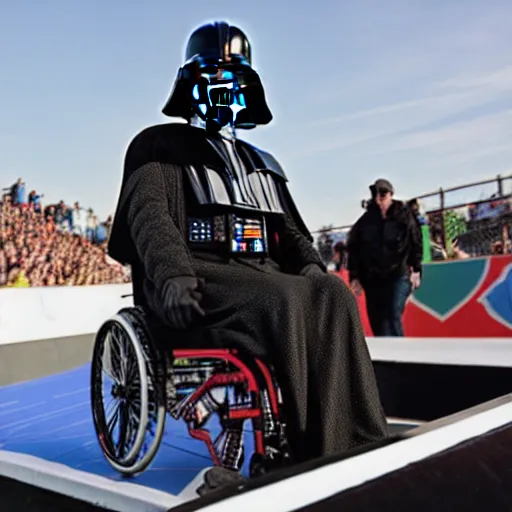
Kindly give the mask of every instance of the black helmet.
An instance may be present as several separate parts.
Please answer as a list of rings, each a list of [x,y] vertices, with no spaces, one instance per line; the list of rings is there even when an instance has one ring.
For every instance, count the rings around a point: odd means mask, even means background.
[[[201,71],[210,69],[214,70],[220,67],[236,74],[237,79],[243,90],[246,103],[246,107],[237,118],[236,126],[240,128],[251,128],[257,125],[268,124],[272,119],[272,115],[267,105],[263,86],[257,73],[251,66],[251,47],[246,35],[237,27],[231,26],[224,22],[216,22],[212,24],[204,25],[195,30],[188,40],[185,55],[185,64],[179,71],[170,96],[162,111],[166,115],[170,117],[181,117],[189,120],[192,116],[192,104],[191,100],[192,88],[197,81]]]

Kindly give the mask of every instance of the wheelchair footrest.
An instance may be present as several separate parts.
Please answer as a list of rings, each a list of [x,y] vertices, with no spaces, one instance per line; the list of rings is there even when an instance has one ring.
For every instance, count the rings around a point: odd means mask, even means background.
[[[205,429],[194,428],[188,423],[188,430],[191,437],[197,440],[203,441],[206,445],[213,462],[216,466],[220,466],[237,471],[243,466],[244,459],[243,421],[236,421],[229,427],[223,429],[214,442],[213,442],[209,431]]]
[[[219,466],[220,462],[218,455],[211,438],[210,434],[207,430],[201,429],[195,429],[190,427],[190,424],[188,430],[191,437],[197,440],[203,441],[206,445],[212,459],[214,465]]]

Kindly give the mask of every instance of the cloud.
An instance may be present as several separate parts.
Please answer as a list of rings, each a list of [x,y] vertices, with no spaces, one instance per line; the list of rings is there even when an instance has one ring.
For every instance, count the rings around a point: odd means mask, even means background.
[[[445,89],[468,89],[485,88],[496,92],[505,91],[512,91],[512,66],[508,66],[490,73],[484,74],[453,78],[433,84],[434,88]]]
[[[512,91],[512,66],[508,66],[489,73],[484,73],[477,75],[456,76],[450,78],[421,85],[422,92],[427,95],[401,101],[379,105],[375,107],[333,117],[321,119],[308,124],[309,127],[316,127],[324,125],[334,124],[397,113],[420,108],[427,112],[433,107],[456,105],[460,101],[463,108],[475,107],[496,98],[496,94],[505,94]],[[442,94],[438,91],[450,91]]]
[[[454,150],[467,144],[460,141],[469,137],[478,147],[479,141],[478,136],[497,131],[502,125],[488,126],[498,120],[505,121],[507,130],[510,116],[506,111],[491,115],[487,122],[487,116],[473,120],[451,124],[447,127],[425,130],[425,126],[436,123],[447,123],[451,117],[470,112],[486,105],[508,99],[512,90],[512,66],[507,66],[493,71],[470,75],[457,75],[441,80],[431,81],[418,86],[423,95],[400,101],[386,103],[337,116],[314,121],[307,124],[303,129],[314,131],[307,145],[300,145],[293,153],[293,157],[303,157],[322,152],[344,149],[374,142],[370,151],[384,152],[452,144]],[[391,139],[388,147],[379,149],[380,143]],[[498,134],[500,141],[503,135]],[[413,131],[406,135],[402,133]],[[470,130],[465,134],[461,133]]]
[[[315,130],[317,135],[309,140],[307,145],[299,145],[292,153],[292,157],[303,157],[322,152],[344,149],[375,142],[370,151],[380,151],[377,146],[391,138],[390,146],[384,150],[397,149],[401,146],[396,140],[414,141],[414,134],[402,136],[403,133],[421,129],[426,125],[437,122],[444,118],[462,113],[468,110],[492,101],[493,96],[486,93],[478,93],[469,92],[457,94],[440,96],[433,98],[426,98],[381,106],[373,109],[364,110],[335,119],[330,119],[310,125],[306,128]]]
[[[342,149],[361,144],[387,135],[390,133],[386,130],[381,132],[358,136],[351,136],[348,134],[344,136],[325,137],[317,143],[310,142],[306,145],[304,145],[290,153],[291,158],[301,158],[323,152],[338,149]]]
[[[470,149],[488,142],[493,143],[512,140],[512,109],[474,118],[468,121],[458,122],[438,129],[422,130],[402,137],[398,140],[388,145],[387,150],[392,151],[414,150],[434,147],[453,151],[457,150]]]
[[[507,142],[508,143],[495,144],[490,146],[486,145],[484,147],[473,150],[465,150],[437,160],[433,160],[430,164],[425,165],[425,168],[432,168],[442,166],[449,164],[459,164],[476,160],[485,157],[495,155],[506,152],[512,152],[512,148],[511,144]]]
[[[315,127],[374,117],[395,113],[399,113],[404,111],[421,107],[426,110],[432,107],[443,105],[447,106],[451,104],[455,101],[470,99],[472,104],[478,103],[481,99],[481,95],[471,91],[469,92],[460,92],[419,98],[393,103],[380,105],[376,107],[362,110],[340,116],[318,120],[308,124],[309,127]]]

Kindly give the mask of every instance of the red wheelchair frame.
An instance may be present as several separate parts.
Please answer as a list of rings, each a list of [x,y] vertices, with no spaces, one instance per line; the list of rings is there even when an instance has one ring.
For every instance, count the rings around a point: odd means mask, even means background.
[[[260,359],[254,359],[254,363],[261,374],[267,392],[269,396],[269,409],[265,411],[265,404],[260,403],[263,391],[254,373],[249,367],[239,356],[237,350],[221,349],[179,349],[173,351],[173,359],[190,359],[194,360],[207,359],[214,359],[228,362],[237,368],[238,372],[215,373],[199,386],[188,399],[189,404],[192,408],[204,394],[214,388],[237,384],[247,383],[247,390],[251,396],[252,406],[233,409],[228,407],[227,414],[227,420],[253,420],[254,432],[255,453],[259,454],[262,458],[267,459],[269,454],[266,452],[265,435],[269,436],[270,432],[265,432],[265,417],[271,415],[274,422],[282,428],[280,394],[275,387],[271,372],[267,366]],[[209,430],[194,428],[188,422],[188,431],[192,438],[203,441],[206,445],[215,465],[221,465],[221,461],[215,449],[215,443],[212,439]]]

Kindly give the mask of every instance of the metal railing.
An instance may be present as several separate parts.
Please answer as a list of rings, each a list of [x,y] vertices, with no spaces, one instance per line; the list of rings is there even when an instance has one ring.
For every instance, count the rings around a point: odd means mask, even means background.
[[[451,251],[454,240],[465,240],[467,246],[471,245],[475,248],[472,255],[492,254],[496,247],[496,243],[511,244],[510,236],[512,209],[512,173],[504,176],[499,175],[495,178],[448,188],[440,188],[436,191],[420,195],[415,197],[420,203],[425,216],[430,226],[431,238],[434,244]],[[353,225],[342,226],[326,226],[312,233],[317,239],[327,235],[336,240],[345,238]],[[482,215],[481,220],[474,214],[487,209],[488,216]],[[498,215],[492,215],[492,208]],[[488,243],[487,250],[483,248]]]

